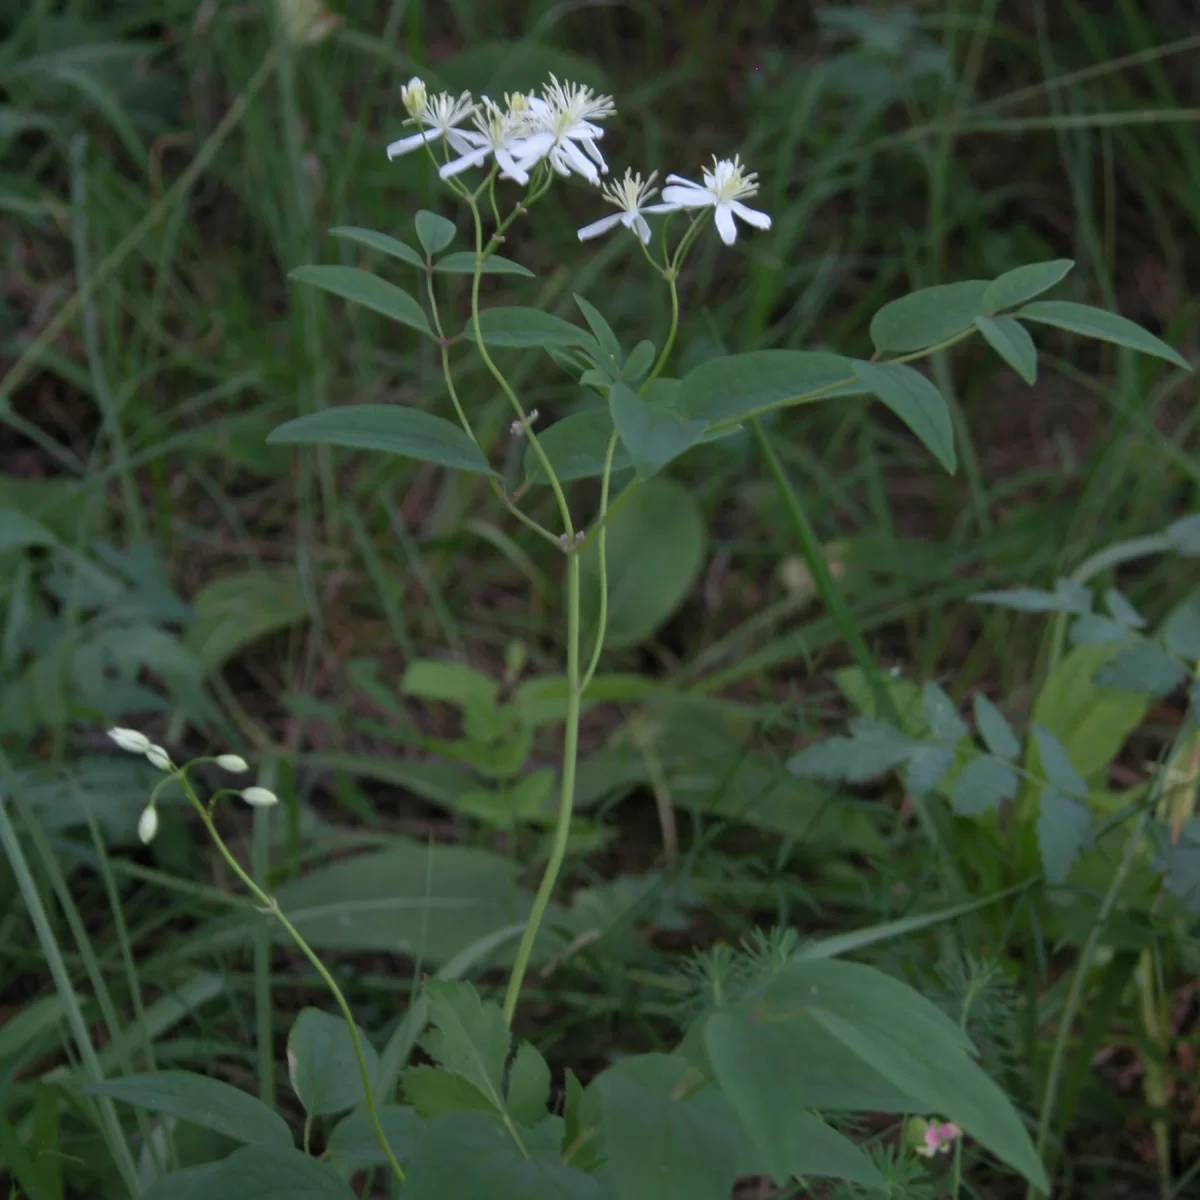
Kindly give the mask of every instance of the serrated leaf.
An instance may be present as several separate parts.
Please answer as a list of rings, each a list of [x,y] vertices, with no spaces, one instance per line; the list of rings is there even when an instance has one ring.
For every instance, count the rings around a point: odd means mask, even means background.
[[[574,297],[576,303],[593,333],[600,348],[610,358],[614,369],[619,365],[622,359],[622,353],[619,341],[607,321],[595,306],[575,292]]]
[[[293,1090],[308,1114],[322,1116],[344,1111],[359,1103],[364,1095],[363,1081],[349,1029],[341,1017],[311,1007],[302,1009],[290,1029],[287,1042],[287,1060],[289,1077]],[[360,1043],[372,1084],[378,1067],[378,1057],[374,1048],[364,1034],[359,1030]]]
[[[944,398],[932,382],[911,367],[898,364],[873,364],[856,360],[853,372],[862,385],[902,420],[950,473],[955,473],[957,464],[953,430],[948,407]]]
[[[507,1097],[508,1110],[512,1118],[519,1126],[535,1126],[546,1117],[551,1087],[551,1077],[549,1068],[543,1056],[531,1042],[522,1042],[510,1066]]]
[[[916,744],[904,734],[884,722],[860,721],[855,723],[855,734],[850,737],[834,737],[800,751],[789,759],[787,765],[789,771],[800,777],[859,783],[872,779],[906,760]]]
[[[1146,624],[1146,620],[1123,594],[1115,588],[1110,588],[1105,595],[1105,605],[1113,618],[1129,629],[1142,629]]]
[[[536,309],[514,306],[483,309],[479,314],[480,329],[485,344],[492,347],[525,348],[543,347],[550,348],[586,346],[592,339],[588,332],[554,315]],[[464,331],[464,336],[474,341],[474,325],[469,322]]]
[[[1030,385],[1037,381],[1037,348],[1032,338],[1020,322],[1010,317],[977,317],[974,324],[994,351]]]
[[[685,420],[668,413],[656,413],[624,383],[615,382],[609,390],[609,400],[612,419],[640,479],[648,479],[699,441],[705,433],[706,423],[700,420]]]
[[[954,811],[965,816],[975,816],[994,809],[1003,801],[1014,799],[1019,789],[1019,780],[1015,771],[1006,763],[992,757],[979,757],[970,761],[955,781],[951,790],[951,800]]]
[[[439,1068],[422,1065],[408,1068],[402,1074],[402,1086],[404,1095],[420,1118],[431,1121],[455,1112],[472,1111],[486,1114],[493,1118],[499,1117],[503,1110],[464,1077]]]
[[[292,281],[316,287],[358,304],[427,335],[432,334],[424,312],[418,302],[408,293],[395,285],[359,268],[335,265],[307,265],[292,270],[287,277]]]
[[[924,685],[922,693],[923,704],[929,723],[929,728],[935,739],[949,743],[955,743],[967,737],[970,731],[960,716],[952,700],[942,687],[935,682],[929,681]]]
[[[1090,839],[1092,820],[1090,810],[1082,803],[1051,788],[1043,790],[1040,800],[1036,829],[1043,867],[1048,880],[1053,883],[1061,883],[1068,877],[1071,867]]]
[[[906,352],[920,350],[944,341],[970,328],[977,317],[987,315],[983,298],[990,284],[982,280],[971,280],[926,288],[887,304],[876,313],[870,324],[871,339],[879,351]]]
[[[1178,663],[1155,641],[1140,640],[1117,654],[1100,668],[1095,676],[1095,682],[1103,686],[1154,696],[1165,696],[1183,683],[1187,676],[1187,670]]]
[[[1093,613],[1085,613],[1077,618],[1071,625],[1069,639],[1072,646],[1121,644],[1129,639],[1130,631],[1126,626],[1109,617]]]
[[[1071,760],[1061,741],[1049,730],[1039,723],[1033,723],[1032,732],[1038,749],[1043,774],[1051,786],[1069,797],[1080,799],[1086,798],[1088,785]]]
[[[1075,265],[1073,260],[1060,259],[1021,266],[1004,273],[990,283],[984,293],[983,302],[986,310],[989,314],[1021,305],[1059,283]]]
[[[455,224],[439,214],[426,210],[418,210],[414,220],[414,226],[419,243],[430,257],[435,255],[453,240],[457,232]]]
[[[236,1141],[258,1146],[276,1145],[291,1148],[293,1137],[281,1116],[250,1094],[218,1080],[186,1071],[167,1070],[153,1073],[132,1075],[85,1085],[82,1091],[87,1095],[103,1095],[151,1112],[158,1113],[210,1129]]]
[[[364,228],[348,226],[338,226],[328,230],[331,235],[344,238],[419,268],[424,268],[424,260],[418,252],[404,242],[389,235]]]
[[[953,751],[944,746],[924,744],[914,747],[910,750],[904,765],[904,777],[906,789],[913,796],[925,796],[931,793],[954,764],[955,758]]]
[[[983,693],[976,693],[974,697],[974,712],[977,728],[985,744],[991,753],[1002,759],[1013,761],[1020,753],[1020,744],[1009,723],[997,707]]]
[[[370,1117],[365,1109],[350,1113],[334,1127],[326,1144],[326,1150],[330,1156],[348,1164],[367,1165],[385,1164],[387,1160]],[[378,1114],[383,1133],[394,1156],[402,1163],[408,1159],[424,1135],[425,1123],[413,1108],[390,1104],[378,1107]]]
[[[1094,307],[1065,301],[1042,301],[1027,305],[1014,314],[1021,318],[1049,325],[1082,335],[1124,346],[1167,361],[1186,370],[1191,370],[1190,364],[1176,351],[1166,343],[1126,318]]]
[[[474,987],[466,982],[432,979],[425,985],[433,1028],[423,1040],[423,1047],[433,1060],[450,1072],[461,1076],[473,1085],[500,1111],[505,1110],[502,1088],[504,1068],[510,1050],[510,1035],[500,1006],[491,1002],[484,1002]]]
[[[1189,599],[1180,605],[1172,612],[1164,626],[1163,635],[1166,646],[1172,654],[1191,663],[1196,663],[1200,658],[1200,606],[1195,599]]]
[[[385,452],[483,475],[496,475],[477,445],[461,428],[444,419],[417,409],[396,405],[365,404],[348,407],[334,407],[296,418],[277,427],[267,439],[270,444],[322,444]]]
[[[1054,592],[1024,587],[978,593],[971,597],[972,601],[1028,612],[1057,612],[1081,614],[1091,610],[1092,596],[1088,589],[1065,579],[1059,579]]]
[[[441,258],[434,265],[434,272],[473,275],[476,267],[476,257],[475,252],[453,252]],[[520,263],[498,255],[493,254],[484,261],[481,274],[507,275],[534,278],[534,273]]]

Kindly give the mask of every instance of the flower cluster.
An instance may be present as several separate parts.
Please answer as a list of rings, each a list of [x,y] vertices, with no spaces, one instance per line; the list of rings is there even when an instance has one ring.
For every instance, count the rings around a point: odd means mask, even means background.
[[[144,757],[157,769],[176,775],[181,775],[165,750],[138,731],[129,728],[115,727],[107,730],[107,735],[121,750]],[[138,820],[138,834],[141,841],[149,845],[158,831],[158,818],[155,800],[153,796]],[[272,806],[278,802],[278,797],[268,789],[257,785],[240,789],[239,794],[246,803],[258,807]],[[205,761],[211,761],[232,774],[246,774],[250,768],[245,759],[238,754],[224,753]]]
[[[961,1135],[960,1127],[951,1122],[927,1124],[923,1131],[921,1144],[917,1146],[916,1153],[923,1157],[931,1158],[941,1153],[948,1152]]]
[[[431,97],[423,81],[415,77],[402,89],[402,100],[409,115],[405,122],[420,129],[386,147],[389,159],[443,140],[448,149],[438,173],[445,180],[494,160],[499,175],[523,186],[529,184],[531,170],[544,161],[560,176],[578,175],[597,186],[608,169],[598,144],[604,132],[599,122],[616,112],[611,98],[579,84],[561,82],[552,75],[540,94],[508,94],[502,107],[484,95],[477,103],[467,91],[456,96],[445,91]],[[648,179],[627,170],[621,182],[604,185],[603,198],[619,210],[578,230],[580,241],[596,237],[619,224],[632,231],[645,245],[652,235],[645,215],[712,208],[717,232],[727,246],[737,240],[736,218],[758,229],[770,229],[771,217],[742,203],[758,192],[757,174],[745,171],[738,157],[720,160],[714,156],[712,168],[703,170],[701,184],[677,175],[669,175],[659,203],[649,204],[656,192],[653,172]]]

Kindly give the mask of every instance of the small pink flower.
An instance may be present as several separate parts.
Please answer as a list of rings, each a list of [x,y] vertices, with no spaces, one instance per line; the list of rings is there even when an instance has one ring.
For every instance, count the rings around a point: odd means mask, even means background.
[[[942,1152],[948,1152],[953,1143],[961,1136],[961,1129],[951,1121],[939,1124],[934,1123],[927,1126],[923,1134],[924,1145],[917,1148],[917,1153],[925,1157],[932,1157]]]

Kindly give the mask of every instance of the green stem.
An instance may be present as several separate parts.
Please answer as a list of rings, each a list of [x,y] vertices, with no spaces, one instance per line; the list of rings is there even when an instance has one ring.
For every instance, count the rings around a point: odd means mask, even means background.
[[[614,429],[608,444],[602,479],[600,514],[601,526],[597,550],[599,578],[599,609],[594,647],[589,662],[579,689],[581,696],[585,693],[597,669],[602,652],[606,631],[608,607],[608,590],[606,552],[606,532],[603,522],[608,510],[612,464],[619,437]]]
[[[179,780],[217,850],[240,882],[259,902],[265,911],[279,922],[293,942],[309,961],[332,993],[346,1023],[364,1087],[364,1102],[378,1141],[397,1180],[403,1184],[405,1173],[395,1157],[384,1133],[374,1099],[370,1074],[353,1014],[342,991],[322,961],[286,916],[272,897],[268,895],[242,867],[223,841],[206,806],[199,800],[183,772],[178,772],[173,776]]]
[[[665,276],[669,288],[672,308],[671,323],[668,335],[657,361],[649,374],[639,389],[639,395],[656,379],[664,367],[673,348],[676,338],[679,322],[679,306],[677,282],[677,276],[673,268]]]
[[[1068,1044],[1091,964],[1120,890],[1131,868],[1137,847],[1149,815],[1148,809],[1143,809],[1136,826],[1130,833],[1122,859],[1113,877],[1087,939],[1074,973],[1052,1050],[1040,1111],[1036,1142],[1037,1153],[1043,1160],[1055,1107]],[[1027,1200],[1046,1194],[1031,1183],[1027,1190]]]
[[[567,558],[567,708],[565,723],[561,797],[550,858],[535,897],[529,919],[519,945],[504,1002],[505,1022],[510,1026],[539,929],[557,882],[565,858],[573,811],[581,693],[580,684],[580,555],[572,551]]]

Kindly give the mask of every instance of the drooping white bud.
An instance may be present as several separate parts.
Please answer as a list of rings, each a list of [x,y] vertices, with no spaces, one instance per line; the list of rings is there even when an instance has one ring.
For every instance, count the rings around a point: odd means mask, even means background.
[[[244,801],[252,806],[259,807],[269,807],[278,803],[278,796],[269,789],[259,786],[252,786],[242,790],[240,794]]]
[[[107,731],[107,735],[118,747],[127,752],[138,754],[145,754],[153,745],[145,735],[135,730],[115,726]]]
[[[145,751],[145,756],[150,763],[157,768],[164,771],[169,771],[173,770],[173,764],[168,754],[161,746],[150,744]]]
[[[244,773],[249,770],[249,766],[245,759],[236,754],[229,753],[218,755],[215,759],[216,764],[227,771],[235,773]]]
[[[154,805],[149,805],[142,812],[139,819],[137,829],[140,840],[145,844],[149,844],[155,838],[158,828],[158,818],[156,809]]]

